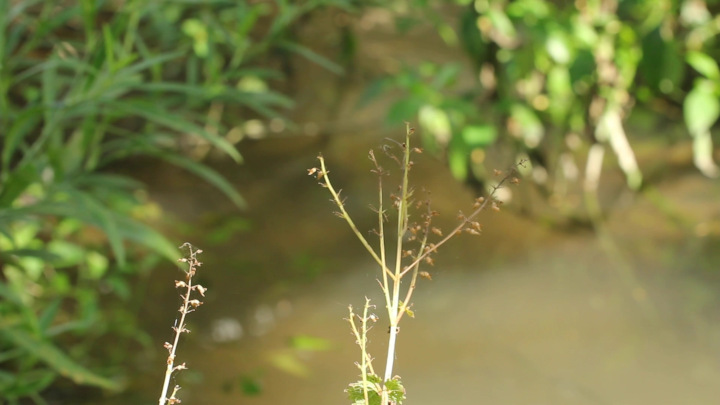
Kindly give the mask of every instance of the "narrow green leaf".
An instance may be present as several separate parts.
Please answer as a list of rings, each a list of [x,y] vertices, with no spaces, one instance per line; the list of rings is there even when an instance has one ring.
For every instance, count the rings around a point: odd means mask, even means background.
[[[494,126],[487,125],[468,125],[462,129],[461,135],[465,143],[471,148],[485,148],[493,144],[497,137],[497,132]]]
[[[175,165],[183,168],[195,174],[216,187],[221,191],[239,208],[246,208],[246,202],[238,192],[227,180],[214,170],[204,165],[187,158],[173,154],[161,154],[156,156]]]
[[[0,252],[0,257],[4,260],[11,260],[10,256],[25,257],[31,257],[43,260],[44,261],[52,261],[61,259],[59,256],[51,252],[46,250],[34,249],[15,249],[11,250],[7,250]]]
[[[469,152],[461,137],[453,137],[449,145],[448,154],[448,164],[453,177],[462,181],[466,180],[468,176]]]
[[[317,337],[306,335],[295,335],[290,340],[290,346],[295,349],[303,351],[326,351],[332,349],[332,344],[329,340]]]
[[[122,237],[118,229],[116,218],[117,214],[90,195],[71,186],[67,185],[59,188],[62,192],[67,194],[70,198],[68,202],[72,207],[74,217],[82,219],[89,223],[96,225],[104,232],[108,239],[108,242],[119,265],[124,266],[126,258],[125,249],[122,241]]]
[[[286,41],[280,41],[278,46],[289,51],[294,52],[304,57],[310,61],[338,75],[344,74],[344,70],[342,67],[321,55],[315,52],[310,49],[299,44]]]
[[[116,67],[115,62],[115,53],[114,55],[115,41],[112,32],[108,24],[103,24],[102,29],[104,43],[105,59],[110,71],[111,72],[115,71]]]
[[[153,250],[167,259],[172,262],[176,262],[179,257],[176,245],[172,243],[161,234],[150,227],[127,217],[118,215],[117,220],[118,230],[123,237]]]
[[[122,388],[121,384],[117,382],[101,376],[92,372],[76,362],[51,343],[40,339],[18,328],[3,328],[0,333],[13,342],[13,344],[23,348],[54,369],[60,374],[72,380],[77,384],[96,386],[102,388],[116,391]]]
[[[9,177],[5,179],[0,185],[2,186],[0,190],[0,208],[9,208],[24,191],[32,184],[39,181],[39,176],[38,169],[32,161],[21,165],[14,170],[10,172]]]
[[[136,100],[119,101],[110,103],[110,107],[118,110],[127,115],[134,115],[143,117],[153,122],[173,129],[182,133],[198,135],[220,149],[237,162],[241,161],[242,157],[232,144],[222,137],[208,132],[203,128],[195,124],[184,119],[178,115],[170,113],[155,105],[143,100]]]
[[[60,309],[62,302],[62,298],[56,298],[48,304],[42,312],[38,319],[38,326],[41,332],[45,333],[52,323]]]
[[[113,174],[92,172],[94,173],[81,174],[72,180],[72,184],[76,187],[91,187],[117,189],[130,190],[135,190],[143,188],[143,183],[129,177]]]

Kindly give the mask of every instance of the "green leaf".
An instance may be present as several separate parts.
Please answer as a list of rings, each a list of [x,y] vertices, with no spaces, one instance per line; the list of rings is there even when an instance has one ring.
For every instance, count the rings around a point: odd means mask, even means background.
[[[240,382],[241,391],[242,391],[244,395],[249,396],[257,396],[261,394],[263,390],[262,385],[258,378],[251,376],[245,375],[241,377]]]
[[[470,125],[463,128],[461,134],[463,140],[468,147],[472,149],[477,148],[485,148],[493,144],[497,138],[497,132],[494,126],[487,125]]]
[[[469,152],[462,138],[455,136],[452,139],[449,145],[448,154],[448,164],[452,174],[456,179],[464,181],[468,176]]]
[[[235,188],[223,177],[217,172],[209,167],[191,160],[187,158],[172,154],[161,154],[156,156],[195,174],[216,187],[226,195],[238,208],[246,208],[246,202]]]
[[[413,121],[419,110],[424,103],[424,100],[412,97],[403,99],[393,104],[390,108],[387,114],[387,121],[391,124],[401,124],[405,122]]]
[[[545,44],[546,49],[551,58],[557,63],[564,65],[571,61],[571,51],[569,41],[564,31],[560,29],[554,29],[549,35]]]
[[[294,353],[285,351],[276,351],[268,355],[268,359],[271,364],[277,368],[291,375],[298,377],[306,377],[309,375],[310,371],[306,365],[302,363]]]
[[[511,117],[520,127],[522,131],[522,136],[525,143],[529,148],[534,148],[539,145],[544,135],[544,127],[541,121],[531,109],[521,104],[514,104],[511,108]]]
[[[295,349],[303,351],[326,351],[332,349],[332,344],[329,340],[321,338],[311,336],[307,335],[299,335],[293,336],[290,340],[290,346]]]
[[[706,176],[712,178],[716,178],[720,173],[720,169],[714,161],[713,154],[714,153],[712,137],[709,131],[705,131],[694,135],[693,146],[693,160],[696,167]]]
[[[50,302],[46,307],[38,319],[38,324],[39,330],[45,333],[51,325],[57,314],[61,306],[62,302],[62,298],[57,298]]]
[[[47,246],[49,251],[58,257],[53,263],[54,266],[58,268],[76,266],[85,261],[85,249],[78,245],[65,240],[51,240]]]
[[[689,51],[686,56],[686,61],[696,70],[707,78],[710,79],[716,80],[720,79],[720,68],[719,68],[716,60],[710,56],[704,53],[696,51]]]
[[[117,219],[118,230],[122,236],[152,250],[166,258],[172,262],[176,262],[179,257],[176,246],[168,241],[165,237],[148,226],[133,220],[128,217],[118,215]]]
[[[443,145],[447,144],[452,134],[452,126],[448,113],[442,109],[426,104],[421,107],[418,114],[418,118],[421,125],[424,128],[435,137],[438,144]]]
[[[187,35],[193,39],[193,49],[196,55],[201,58],[207,57],[209,52],[208,33],[207,26],[201,21],[197,19],[187,19],[182,24],[182,31]]]
[[[15,201],[30,185],[39,181],[40,180],[37,166],[32,162],[28,162],[22,164],[10,172],[10,174],[3,183],[0,183],[0,207],[7,208],[11,206]]]
[[[127,115],[134,115],[143,117],[153,122],[173,129],[181,133],[198,135],[220,149],[237,162],[243,160],[235,147],[224,138],[210,133],[203,128],[191,122],[184,119],[177,114],[173,114],[166,111],[160,107],[144,99],[135,99],[115,102],[110,103],[110,107],[118,110]]]
[[[405,390],[398,376],[391,379],[385,382],[385,386],[388,391],[388,396],[391,401],[392,402],[399,405],[406,399],[405,394]]]
[[[300,55],[335,74],[340,75],[344,74],[344,69],[342,67],[308,48],[298,44],[286,41],[282,41],[278,43],[280,47],[292,52],[294,52]]]
[[[381,405],[381,397],[380,392],[382,385],[382,380],[378,375],[371,374],[367,376],[367,380],[365,384],[362,380],[350,384],[346,390],[348,397],[353,403],[353,405],[369,405],[365,403],[364,396],[365,389],[368,393],[368,401],[370,405]]]
[[[5,261],[12,261],[11,256],[26,257],[31,257],[40,259],[44,261],[51,261],[60,259],[58,256],[46,250],[34,249],[14,249],[12,250],[7,250],[0,252],[0,257]]]
[[[33,133],[33,132],[43,116],[44,108],[40,107],[28,107],[21,112],[12,120],[12,124],[3,139],[2,162],[3,171],[7,174],[9,170],[13,157],[25,137]]]
[[[720,113],[720,103],[714,88],[714,84],[707,80],[698,80],[693,88],[684,100],[683,107],[684,119],[689,132],[694,136],[708,131],[717,120]]]
[[[122,242],[122,238],[118,230],[117,225],[116,216],[121,216],[96,199],[93,195],[76,189],[68,185],[59,187],[62,193],[67,194],[70,198],[68,207],[71,214],[69,216],[81,219],[100,228],[108,238],[108,242],[120,266],[124,266],[126,258],[125,248]]]
[[[432,87],[439,90],[447,87],[457,80],[459,74],[461,70],[459,64],[455,63],[448,63],[442,65],[438,71],[433,76]]]
[[[85,259],[87,266],[88,273],[88,277],[93,280],[99,280],[107,271],[109,266],[109,262],[108,258],[104,255],[97,252],[92,251],[88,251],[85,255]]]
[[[54,369],[61,375],[70,379],[77,384],[96,386],[102,388],[115,391],[121,390],[122,386],[119,382],[108,379],[92,372],[76,362],[51,343],[40,339],[18,328],[3,328],[0,333],[10,340],[17,346],[21,347]]]
[[[499,33],[506,37],[510,38],[514,38],[516,35],[516,31],[511,21],[507,15],[500,9],[493,7],[488,10],[488,16],[491,22],[493,27],[498,30]]]

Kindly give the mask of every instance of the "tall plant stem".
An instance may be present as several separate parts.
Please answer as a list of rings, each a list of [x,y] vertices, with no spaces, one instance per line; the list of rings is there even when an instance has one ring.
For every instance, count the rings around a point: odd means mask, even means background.
[[[408,211],[407,207],[409,197],[408,184],[410,164],[410,136],[412,132],[410,125],[406,122],[406,137],[403,145],[404,151],[403,159],[401,195],[398,204],[397,237],[395,270],[393,280],[392,303],[388,310],[390,325],[388,348],[384,380],[387,381],[391,379],[393,371],[397,338],[399,315],[398,316],[401,281],[402,263],[403,237],[407,229],[408,219]],[[387,391],[383,390],[382,403],[387,403]]]

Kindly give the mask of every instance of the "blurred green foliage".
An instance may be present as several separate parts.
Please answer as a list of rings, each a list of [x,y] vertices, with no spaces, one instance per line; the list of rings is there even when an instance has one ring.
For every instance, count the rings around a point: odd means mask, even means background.
[[[716,1],[647,0],[554,2],[545,0],[257,0],[105,1],[0,0],[0,347],[0,397],[14,404],[25,398],[44,403],[42,393],[62,376],[73,382],[112,390],[123,388],[119,369],[127,350],[120,341],[144,344],[148,341],[136,324],[133,279],[153,267],[158,260],[177,258],[175,246],[148,224],[161,215],[137,181],[112,173],[125,159],[142,156],[163,160],[183,168],[217,187],[240,208],[245,203],[234,187],[200,160],[212,149],[241,162],[234,144],[250,131],[245,124],[256,117],[283,119],[293,102],[280,91],[289,56],[305,58],[336,74],[342,73],[359,41],[350,28],[325,27],[344,30],[336,62],[297,42],[297,31],[313,13],[331,8],[350,13],[362,7],[384,7],[395,16],[399,33],[430,23],[447,46],[462,48],[468,58],[471,74],[457,61],[419,63],[400,70],[369,87],[366,101],[389,89],[401,89],[404,96],[387,113],[390,121],[418,120],[427,149],[446,153],[453,174],[460,179],[487,180],[484,150],[499,143],[508,144],[517,155],[531,157],[538,182],[556,179],[555,187],[572,176],[563,161],[586,167],[585,177],[602,169],[592,155],[606,146],[613,150],[631,188],[640,188],[643,179],[624,123],[634,109],[646,109],[666,117],[683,118],[693,143],[695,165],[707,176],[717,176],[711,131],[720,114],[719,6]],[[211,236],[219,242],[248,224],[236,220]]]
[[[0,398],[14,404],[25,398],[44,404],[42,393],[62,375],[75,383],[115,390],[122,389],[122,362],[127,360],[128,341],[146,343],[147,338],[136,324],[133,278],[149,270],[159,258],[177,259],[176,247],[146,223],[159,217],[159,209],[148,200],[140,183],[111,171],[125,159],[140,156],[160,159],[183,168],[217,187],[240,208],[245,204],[240,194],[222,176],[197,160],[212,147],[240,163],[241,158],[234,145],[239,136],[227,136],[250,117],[282,117],[293,102],[272,88],[284,76],[277,59],[289,54],[298,54],[336,73],[342,71],[338,65],[296,42],[293,31],[308,14],[326,7],[350,10],[351,1],[337,0],[255,2],[251,1],[78,1],[0,0],[0,205]]]
[[[693,144],[694,163],[703,174],[715,178],[720,172],[713,159],[711,129],[720,115],[720,72],[718,68],[720,20],[717,1],[649,0],[597,0],[557,2],[542,0],[397,0],[392,3],[406,5],[403,14],[397,17],[397,29],[402,32],[412,19],[419,24],[425,22],[427,14],[434,14],[438,33],[448,47],[461,46],[474,70],[470,75],[455,62],[426,62],[406,67],[375,84],[367,93],[366,100],[386,89],[401,89],[403,96],[389,111],[388,118],[393,122],[418,119],[430,149],[446,152],[451,169],[457,178],[487,180],[484,164],[486,147],[497,142],[508,145],[521,157],[529,156],[534,165],[535,179],[553,193],[562,188],[585,166],[584,180],[597,178],[602,168],[602,152],[607,146],[617,155],[617,164],[626,176],[627,185],[634,189],[641,187],[643,178],[632,145],[633,134],[625,133],[625,122],[634,109],[643,109],[666,119],[684,120]],[[448,25],[454,27],[457,36],[447,34]],[[463,77],[474,77],[473,83],[460,82]],[[595,184],[590,182],[584,189],[593,191]]]

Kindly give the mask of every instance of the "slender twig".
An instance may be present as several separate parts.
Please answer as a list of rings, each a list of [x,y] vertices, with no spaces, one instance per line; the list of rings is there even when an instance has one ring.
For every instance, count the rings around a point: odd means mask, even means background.
[[[179,259],[180,262],[188,263],[188,268],[185,281],[175,281],[176,288],[185,288],[185,292],[183,296],[183,302],[178,311],[181,313],[180,318],[172,328],[175,332],[174,342],[171,344],[167,342],[163,345],[169,353],[163,386],[159,401],[159,405],[172,404],[180,403],[180,400],[176,398],[176,394],[180,387],[176,385],[170,397],[167,397],[170,379],[173,373],[187,368],[185,363],[175,366],[176,351],[181,333],[187,333],[191,332],[186,328],[186,315],[195,309],[203,303],[196,299],[191,299],[191,295],[193,291],[197,291],[203,298],[207,289],[199,284],[193,285],[192,278],[202,263],[197,260],[197,255],[202,253],[202,249],[196,249],[190,244],[186,242],[179,248],[185,248],[189,249],[189,253],[187,257]]]
[[[391,308],[391,301],[388,287],[388,274],[393,276],[387,268],[386,261],[385,234],[384,230],[385,214],[383,206],[383,185],[382,178],[384,174],[384,171],[377,161],[372,150],[369,153],[369,157],[375,166],[375,171],[378,176],[378,207],[377,211],[378,215],[378,233],[380,252],[381,266],[381,270],[383,278],[381,286],[386,303],[386,308]]]
[[[377,263],[392,277],[394,277],[384,263],[359,230],[350,216],[345,209],[343,201],[340,197],[338,193],[331,184],[329,177],[329,172],[326,168],[325,161],[321,154],[317,157],[321,165],[320,173],[318,175],[318,179],[324,179],[323,186],[327,188],[331,194],[334,202],[340,211],[338,216],[342,217],[348,224],[356,236]],[[309,174],[315,174],[318,169],[310,169]]]

